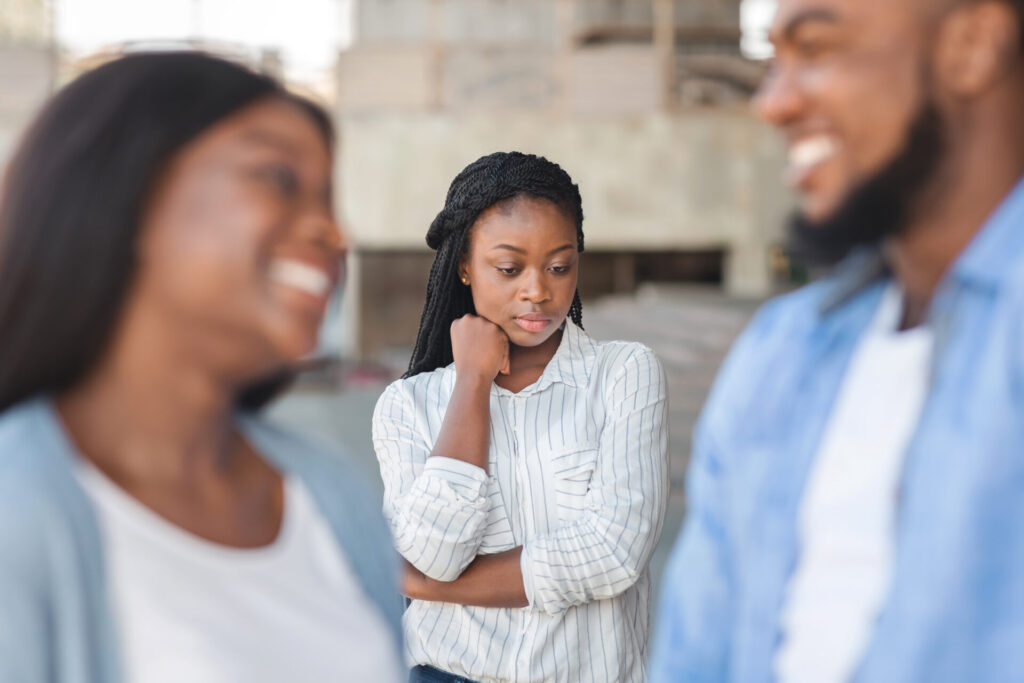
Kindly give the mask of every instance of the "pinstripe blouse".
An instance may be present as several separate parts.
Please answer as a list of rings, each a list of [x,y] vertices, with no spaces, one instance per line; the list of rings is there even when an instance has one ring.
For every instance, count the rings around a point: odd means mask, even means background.
[[[403,618],[409,664],[428,664],[477,681],[625,683],[644,680],[651,592],[648,563],[661,531],[668,496],[666,383],[661,365],[650,349],[638,343],[597,342],[568,321],[558,350],[536,383],[515,394],[493,384],[490,399],[489,472],[457,459],[430,456],[455,383],[454,365],[391,383],[378,402],[373,421],[373,437],[385,487],[384,508],[399,552],[425,575],[444,581],[454,580],[475,557],[522,546],[521,567],[529,606],[521,609],[472,607],[449,603],[412,601]]]

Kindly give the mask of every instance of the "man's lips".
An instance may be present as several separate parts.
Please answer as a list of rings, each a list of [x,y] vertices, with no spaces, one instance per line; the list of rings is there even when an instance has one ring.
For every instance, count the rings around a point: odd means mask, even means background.
[[[513,319],[515,323],[528,332],[539,332],[543,330],[551,324],[552,318],[541,315],[530,314],[530,315],[517,316]]]

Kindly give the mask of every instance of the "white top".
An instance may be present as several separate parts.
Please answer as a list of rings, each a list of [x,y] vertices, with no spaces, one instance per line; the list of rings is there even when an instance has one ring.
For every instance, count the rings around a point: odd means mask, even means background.
[[[780,683],[840,683],[851,679],[873,632],[874,624],[888,589],[893,559],[898,495],[904,452],[915,429],[927,390],[933,335],[928,327],[897,332],[902,306],[902,292],[894,285],[888,289],[871,324],[858,343],[826,429],[802,502],[799,520],[801,555],[791,581],[781,620],[784,638],[775,662]]]
[[[278,538],[271,545],[254,549],[233,548],[207,541],[172,524],[142,505],[87,462],[81,461],[77,476],[95,506],[103,536],[113,614],[118,627],[125,681],[136,683],[251,683],[363,681],[399,682],[406,678],[395,655],[396,646],[385,622],[363,592],[312,498],[298,480],[286,479],[284,517]]]
[[[477,555],[495,553],[523,545],[521,564],[529,607],[521,609],[482,608],[413,600],[403,619],[410,664],[427,664],[480,682],[519,681],[622,683],[642,681],[647,649],[650,591],[648,563],[662,527],[668,495],[666,389],[662,368],[651,350],[637,343],[598,343],[568,322],[559,348],[537,382],[516,394],[492,385],[489,472],[459,460],[430,456],[455,383],[454,365],[390,384],[378,403],[372,433],[385,487],[384,513],[391,525],[399,552],[425,574],[439,580],[454,580]]]

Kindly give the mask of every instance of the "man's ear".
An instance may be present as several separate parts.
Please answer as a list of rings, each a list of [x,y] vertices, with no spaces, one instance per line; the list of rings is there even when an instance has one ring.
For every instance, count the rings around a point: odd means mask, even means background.
[[[942,88],[954,97],[969,98],[986,91],[1002,78],[1019,57],[1020,40],[1017,16],[1009,4],[1001,0],[981,0],[964,4],[952,10],[939,26],[935,68],[935,75]]]

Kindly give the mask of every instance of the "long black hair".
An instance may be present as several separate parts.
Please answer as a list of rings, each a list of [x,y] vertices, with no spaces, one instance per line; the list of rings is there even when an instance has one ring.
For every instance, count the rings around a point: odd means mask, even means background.
[[[459,280],[459,263],[467,248],[469,231],[483,211],[501,202],[522,196],[544,199],[552,202],[570,218],[576,226],[578,252],[584,252],[582,199],[578,187],[559,165],[543,157],[517,152],[500,152],[485,156],[472,163],[456,176],[448,191],[444,207],[431,224],[426,239],[428,246],[436,251],[427,286],[426,299],[412,356],[406,377],[444,367],[453,361],[450,333],[450,323],[468,313],[475,314],[471,293]],[[582,304],[577,290],[568,315],[576,325],[582,327]]]
[[[136,267],[136,249],[142,215],[155,183],[176,152],[211,125],[263,97],[277,96],[295,103],[309,114],[331,145],[330,120],[316,105],[290,94],[275,80],[223,59],[196,52],[157,52],[131,54],[87,72],[55,95],[28,129],[8,168],[0,196],[0,412],[32,395],[58,392],[74,385],[93,367],[110,341]],[[249,403],[254,404],[266,399],[267,386],[262,385]]]

